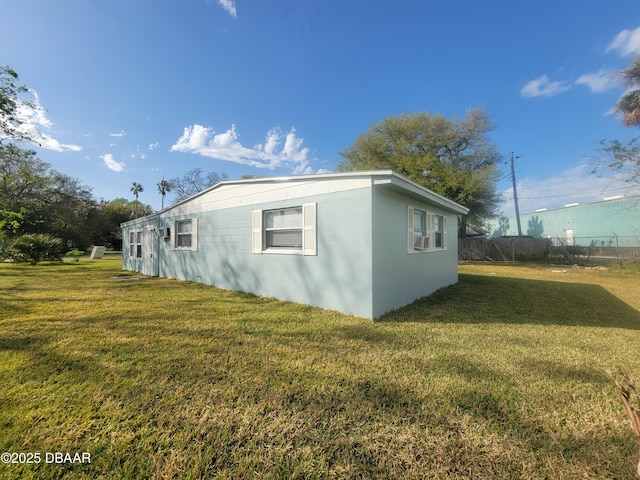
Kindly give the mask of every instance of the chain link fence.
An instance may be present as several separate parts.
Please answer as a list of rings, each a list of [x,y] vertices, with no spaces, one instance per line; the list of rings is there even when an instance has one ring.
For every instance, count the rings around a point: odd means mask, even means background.
[[[549,238],[515,237],[481,238],[473,237],[459,238],[458,247],[458,255],[460,261],[548,261],[567,264],[580,263],[605,264],[619,262],[640,261],[640,239],[633,237],[593,237],[558,236]]]
[[[621,236],[613,235],[604,237],[587,237],[565,236],[558,236],[550,238],[552,246],[550,250],[550,255],[563,255],[573,257],[577,260],[585,260],[589,263],[603,263],[624,262],[640,260],[640,237],[630,236]]]

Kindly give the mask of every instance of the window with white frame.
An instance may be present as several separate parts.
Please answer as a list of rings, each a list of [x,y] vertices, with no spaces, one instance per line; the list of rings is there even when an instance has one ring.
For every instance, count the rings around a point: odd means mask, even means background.
[[[440,215],[434,215],[434,247],[437,249],[444,249],[445,247],[444,239],[445,233],[444,226],[445,220],[444,216]]]
[[[176,222],[176,241],[175,245],[179,248],[191,248],[192,244],[192,223],[191,219],[186,221],[182,221]]]
[[[435,214],[412,206],[408,206],[407,215],[407,223],[408,227],[407,236],[407,253],[413,253],[425,252],[446,249],[446,216]]]
[[[181,220],[172,222],[171,227],[169,227],[171,243],[171,250],[184,250],[197,251],[198,239],[198,222],[196,218],[190,218],[192,219]]]
[[[129,233],[129,257],[134,258],[136,250],[135,245],[135,232],[131,231]]]
[[[302,206],[298,207],[288,208],[274,210],[264,211],[264,217],[263,222],[265,233],[265,249],[278,248],[302,250],[302,231],[303,227]]]
[[[129,231],[129,256],[132,258],[138,258],[138,259],[142,258],[142,231]]]
[[[253,233],[253,253],[288,253],[308,255],[317,255],[316,238],[316,203],[283,208],[253,211],[252,223]]]
[[[429,238],[427,228],[427,212],[418,209],[414,209],[413,214],[413,238],[414,250],[425,250],[429,248]]]

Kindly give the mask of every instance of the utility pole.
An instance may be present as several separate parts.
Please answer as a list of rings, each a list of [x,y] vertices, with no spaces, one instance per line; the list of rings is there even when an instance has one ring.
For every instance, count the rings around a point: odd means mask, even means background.
[[[514,158],[520,158],[518,157],[514,157],[514,153],[511,151],[510,161],[512,178],[513,188],[513,194],[515,207],[517,226],[518,234],[519,238],[522,234],[520,218],[517,193],[514,163]]]

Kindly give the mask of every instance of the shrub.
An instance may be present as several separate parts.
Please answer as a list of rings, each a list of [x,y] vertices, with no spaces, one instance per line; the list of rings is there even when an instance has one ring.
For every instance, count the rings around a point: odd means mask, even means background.
[[[50,260],[61,260],[63,243],[60,239],[47,234],[27,234],[17,238],[11,243],[6,252],[6,257],[16,262],[22,263],[27,262],[34,265],[41,261]]]
[[[551,247],[549,254],[549,260],[554,263],[569,264],[578,264],[582,257],[587,257],[588,253],[588,249],[579,245],[575,246],[562,245],[560,246]]]

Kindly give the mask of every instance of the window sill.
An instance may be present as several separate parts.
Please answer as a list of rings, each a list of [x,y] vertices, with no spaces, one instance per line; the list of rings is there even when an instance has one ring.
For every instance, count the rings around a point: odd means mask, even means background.
[[[296,255],[303,255],[303,250],[301,249],[296,249],[276,248],[269,248],[261,251],[264,254],[275,254]]]
[[[411,255],[412,254],[421,254],[428,253],[443,252],[448,250],[445,248],[432,248],[434,249],[415,250],[411,252],[407,252]]]

